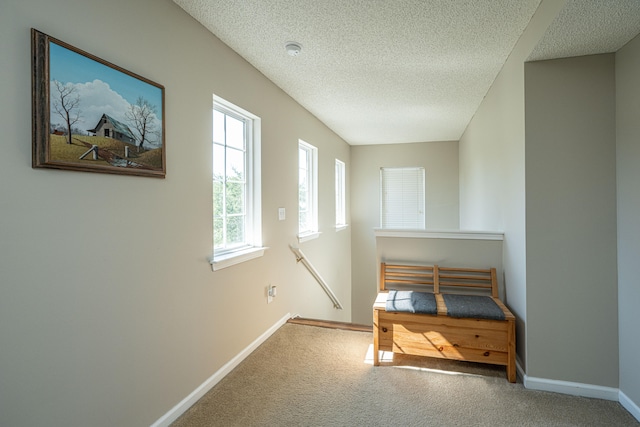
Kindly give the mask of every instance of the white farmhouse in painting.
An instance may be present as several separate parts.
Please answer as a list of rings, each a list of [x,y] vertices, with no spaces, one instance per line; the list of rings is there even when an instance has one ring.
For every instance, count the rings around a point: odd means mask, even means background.
[[[104,113],[94,129],[87,130],[95,136],[102,136],[119,140],[131,144],[135,144],[135,138],[129,127],[125,124],[117,120]]]

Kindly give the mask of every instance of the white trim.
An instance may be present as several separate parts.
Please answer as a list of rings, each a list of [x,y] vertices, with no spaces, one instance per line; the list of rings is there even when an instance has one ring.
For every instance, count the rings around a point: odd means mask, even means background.
[[[349,224],[342,224],[340,225],[336,225],[335,229],[337,230],[335,231],[340,231],[345,229],[348,228]]]
[[[288,313],[278,321],[259,337],[216,372],[180,402],[154,423],[150,427],[168,427],[184,413],[248,356],[260,345],[266,340],[291,318],[291,315]]]
[[[640,407],[629,398],[624,392],[620,391],[619,394],[619,401],[622,406],[633,416],[640,422]]]
[[[533,377],[525,375],[523,379],[524,387],[528,389],[555,392],[570,395],[616,401],[619,399],[619,389],[615,388],[557,380]]]
[[[341,227],[346,225],[346,166],[344,162],[336,158],[335,161],[335,195],[336,217],[336,227]]]
[[[253,119],[259,119],[259,117],[252,113],[214,94],[212,95],[214,104],[219,104],[223,106],[223,107],[236,115],[240,114],[241,115],[247,116]]]
[[[523,384],[525,388],[533,390],[549,391],[558,393],[588,397],[593,397],[608,400],[617,401],[635,418],[640,422],[640,407],[634,402],[624,393],[618,389],[577,383],[528,377],[524,372],[519,360],[516,360],[516,366],[518,374],[523,380]]]
[[[219,270],[256,258],[263,256],[268,247],[253,247],[248,249],[229,253],[224,255],[209,259],[213,271]]]
[[[306,166],[306,170],[308,183],[308,191],[307,196],[308,210],[307,214],[311,216],[310,221],[310,228],[301,232],[304,238],[307,233],[318,233],[318,217],[319,213],[318,194],[318,190],[319,186],[318,181],[318,148],[299,138],[298,153],[303,150],[307,153],[309,162]],[[300,209],[300,194],[298,191],[298,214]],[[300,178],[300,164],[298,164],[298,181]],[[299,242],[305,241],[298,236]],[[299,225],[299,232],[300,230],[300,223]]]
[[[374,231],[375,237],[392,237],[415,238],[430,238],[449,239],[472,240],[493,240],[500,241],[504,240],[504,233],[500,232],[480,231],[435,231],[408,229],[389,229],[375,228]]]
[[[304,242],[318,238],[320,236],[321,232],[308,232],[297,236],[299,244],[300,243]]]

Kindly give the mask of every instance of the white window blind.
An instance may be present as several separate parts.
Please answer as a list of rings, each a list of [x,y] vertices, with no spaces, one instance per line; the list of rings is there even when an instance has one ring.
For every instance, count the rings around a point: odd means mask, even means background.
[[[404,167],[402,168],[381,168],[381,228],[396,229],[425,229],[425,169],[420,167]]]

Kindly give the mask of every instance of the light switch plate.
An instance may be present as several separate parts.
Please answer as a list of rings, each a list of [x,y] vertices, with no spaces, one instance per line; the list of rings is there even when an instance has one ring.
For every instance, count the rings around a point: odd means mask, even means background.
[[[278,217],[280,221],[285,220],[286,217],[285,208],[281,207],[282,208],[278,208]]]

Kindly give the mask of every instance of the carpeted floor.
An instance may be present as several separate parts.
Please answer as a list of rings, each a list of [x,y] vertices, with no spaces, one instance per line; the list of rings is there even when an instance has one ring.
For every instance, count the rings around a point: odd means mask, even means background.
[[[520,383],[512,384],[507,381],[503,367],[412,357],[395,358],[393,365],[373,367],[371,363],[372,333],[330,329],[303,325],[285,324],[172,425],[176,427],[194,426],[503,426],[640,426],[638,422],[617,402],[527,390]]]

